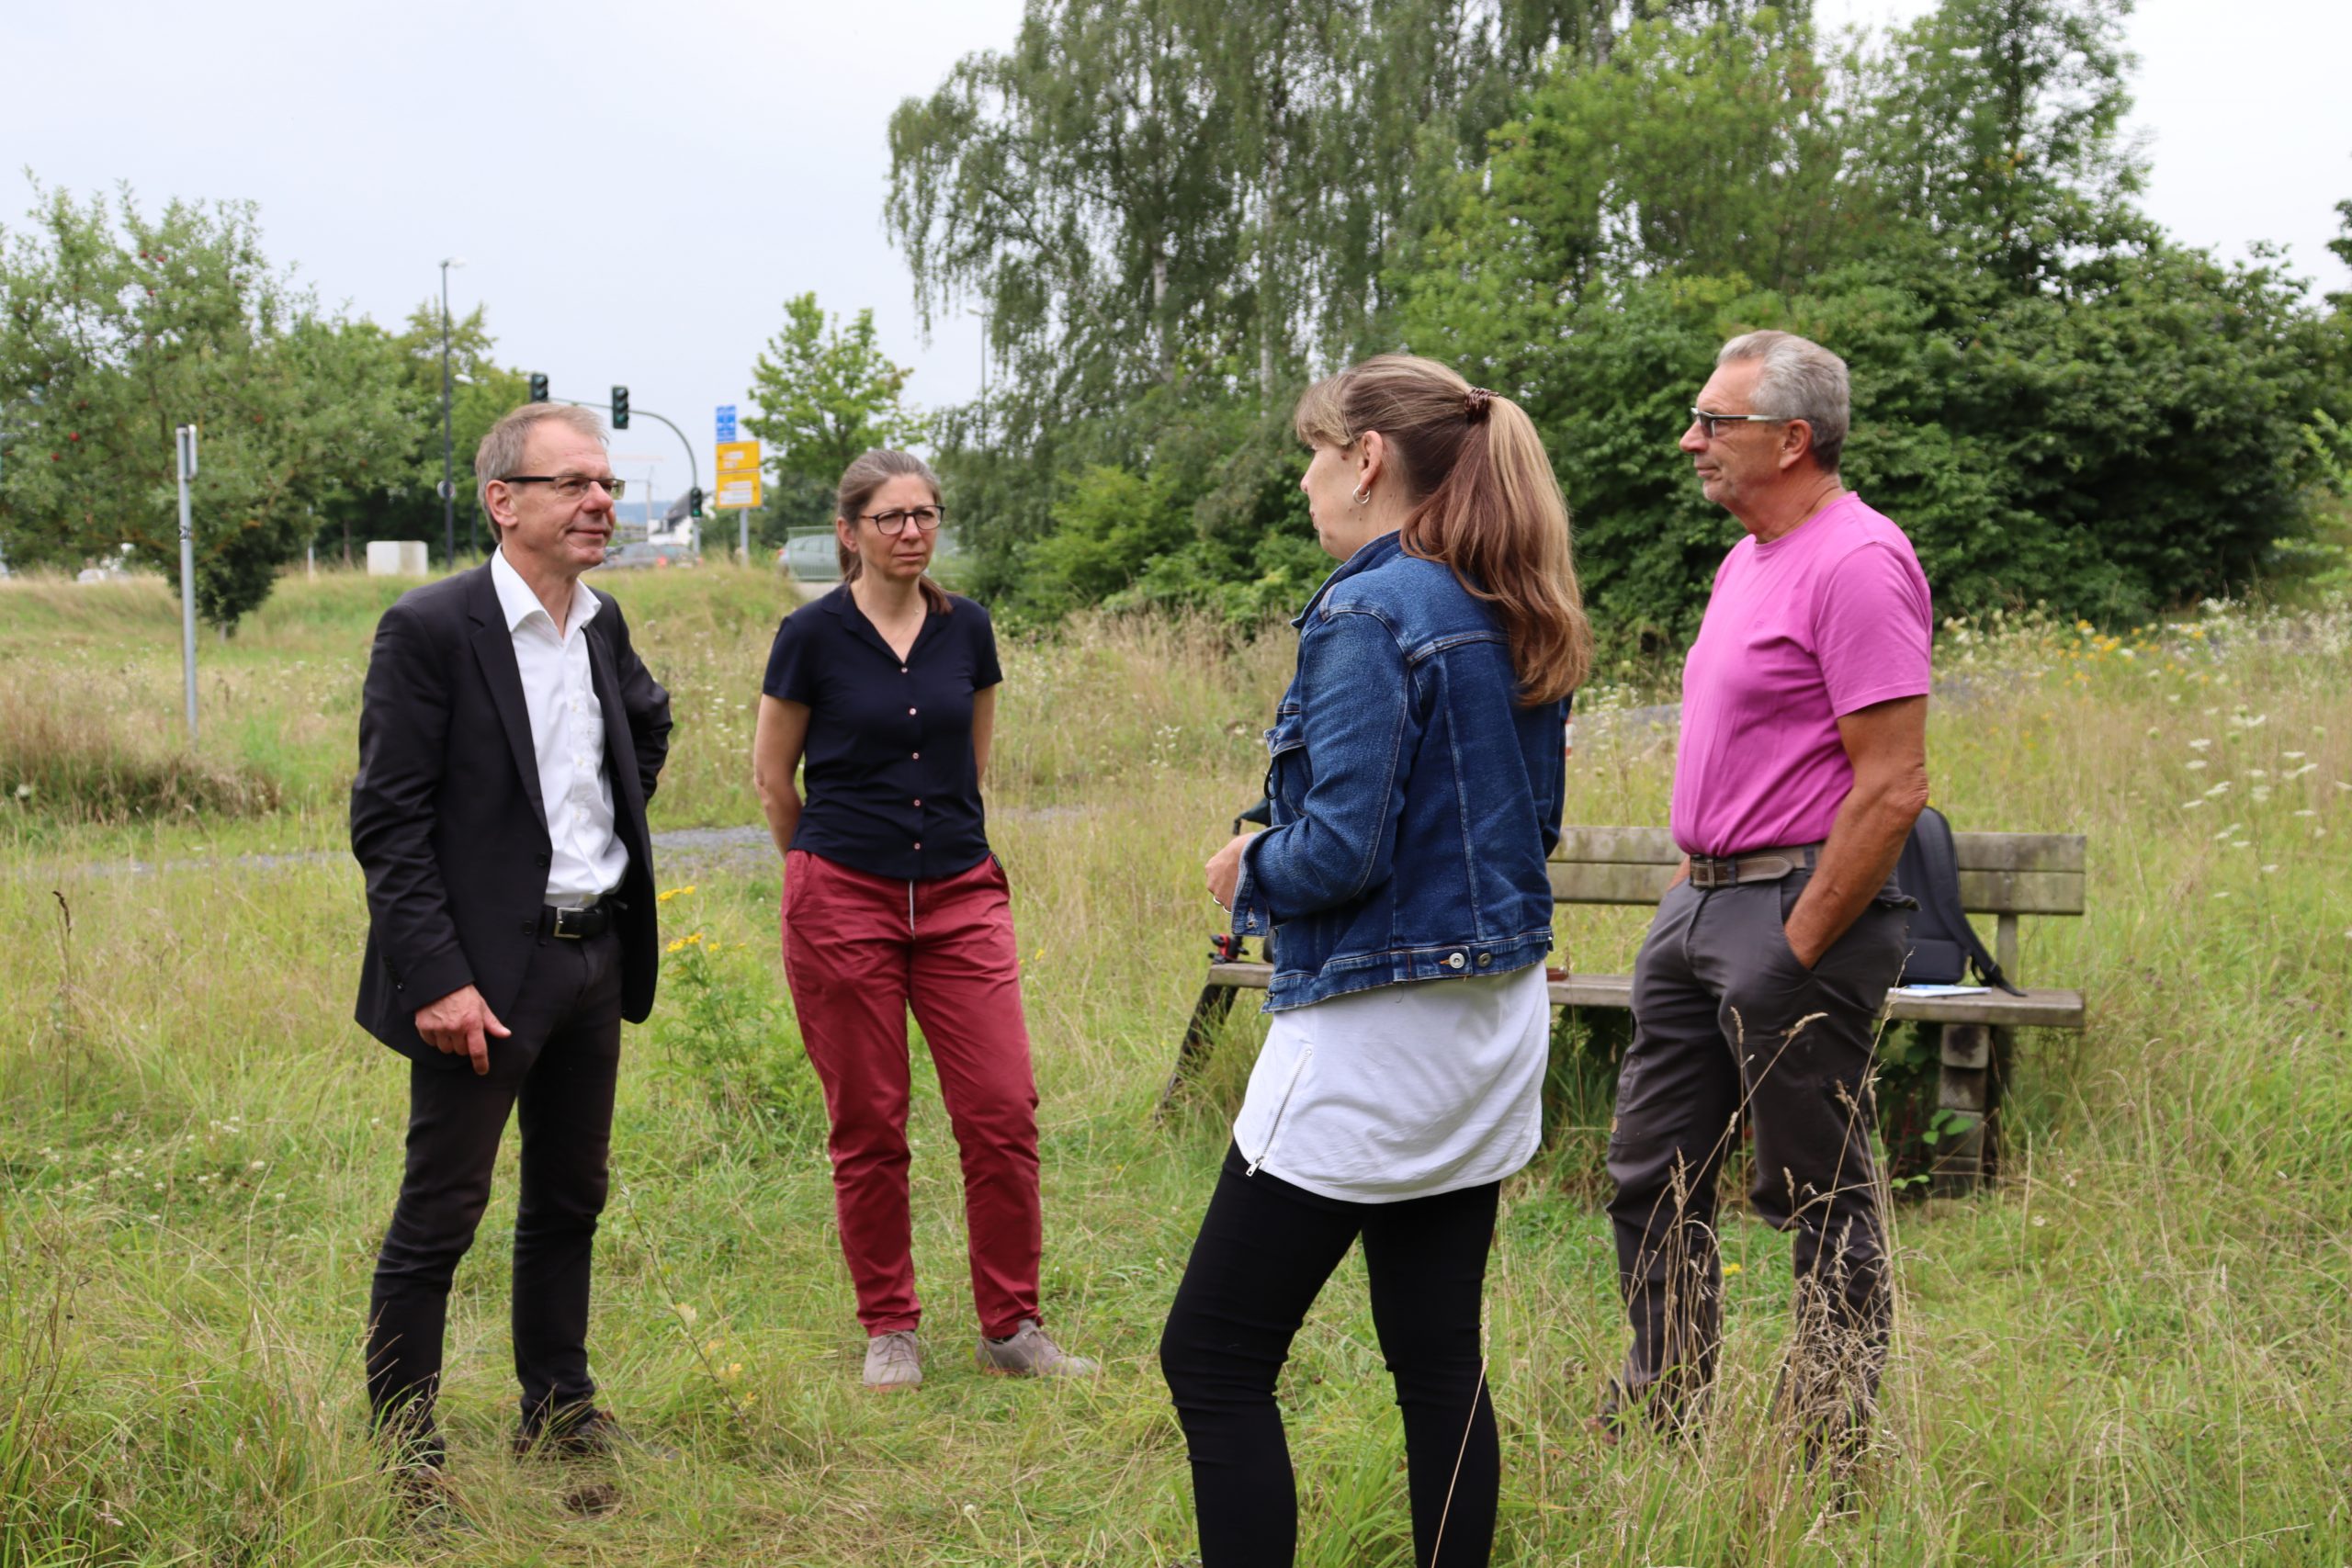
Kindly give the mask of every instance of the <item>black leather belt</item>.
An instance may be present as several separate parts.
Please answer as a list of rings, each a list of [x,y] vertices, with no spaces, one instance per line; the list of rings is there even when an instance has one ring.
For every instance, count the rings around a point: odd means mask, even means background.
[[[1798,870],[1813,868],[1821,842],[1761,850],[1729,857],[1690,856],[1690,881],[1692,886],[1705,891],[1749,884],[1778,881]]]
[[[587,907],[542,906],[542,929],[545,933],[567,940],[584,940],[603,935],[611,928],[612,909],[607,902]]]

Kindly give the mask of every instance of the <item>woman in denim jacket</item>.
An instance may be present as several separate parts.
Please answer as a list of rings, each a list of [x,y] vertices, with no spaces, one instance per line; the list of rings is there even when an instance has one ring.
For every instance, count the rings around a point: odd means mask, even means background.
[[[1270,1029],[1162,1341],[1161,1362],[1187,1437],[1205,1568],[1292,1562],[1296,1535],[1295,1488],[1273,1386],[1306,1311],[1354,1239],[1363,1237],[1376,1328],[1404,1415],[1417,1564],[1487,1562],[1500,1479],[1498,1448],[1480,1348],[1481,1297],[1500,1182],[1534,1152],[1550,1023],[1543,961],[1552,943],[1547,858],[1561,816],[1566,701],[1590,658],[1564,500],[1526,412],[1428,359],[1393,355],[1370,359],[1309,389],[1295,422],[1313,455],[1301,483],[1322,547],[1340,562],[1299,615],[1297,668],[1269,737],[1272,827],[1232,840],[1207,863],[1210,894],[1232,911],[1237,934],[1274,934]]]

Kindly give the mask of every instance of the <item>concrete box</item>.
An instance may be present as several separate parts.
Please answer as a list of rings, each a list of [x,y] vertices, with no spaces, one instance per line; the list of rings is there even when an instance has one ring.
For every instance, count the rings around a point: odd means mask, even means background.
[[[423,576],[428,573],[427,547],[424,542],[414,540],[370,541],[367,547],[367,570],[369,576]]]

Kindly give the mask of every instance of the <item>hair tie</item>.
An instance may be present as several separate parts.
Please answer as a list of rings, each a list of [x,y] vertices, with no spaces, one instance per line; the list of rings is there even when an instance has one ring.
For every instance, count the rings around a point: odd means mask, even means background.
[[[1465,415],[1470,423],[1483,423],[1487,417],[1495,394],[1487,389],[1474,387],[1469,389],[1465,400]]]

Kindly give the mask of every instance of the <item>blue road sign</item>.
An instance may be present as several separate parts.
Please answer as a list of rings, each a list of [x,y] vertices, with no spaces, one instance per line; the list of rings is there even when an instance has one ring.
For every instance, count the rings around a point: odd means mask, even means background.
[[[738,440],[737,423],[737,406],[732,404],[716,406],[716,438],[718,443],[729,443]]]

